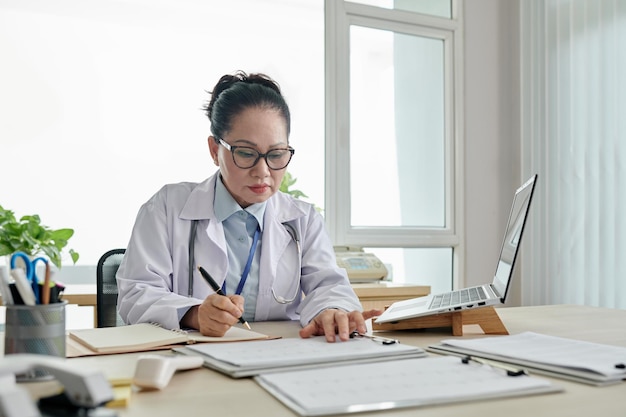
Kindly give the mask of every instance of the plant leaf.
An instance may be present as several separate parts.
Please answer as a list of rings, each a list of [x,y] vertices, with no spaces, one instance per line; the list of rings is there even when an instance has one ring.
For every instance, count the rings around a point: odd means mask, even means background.
[[[53,230],[46,226],[41,224],[41,220],[39,215],[26,215],[21,217],[18,221],[12,211],[0,206],[0,256],[13,254],[18,251],[22,251],[31,256],[35,256],[43,252],[58,268],[61,268],[62,259],[61,252],[67,245],[69,239],[74,235],[74,230],[67,228]],[[78,260],[79,256],[73,249],[69,251],[74,264]]]

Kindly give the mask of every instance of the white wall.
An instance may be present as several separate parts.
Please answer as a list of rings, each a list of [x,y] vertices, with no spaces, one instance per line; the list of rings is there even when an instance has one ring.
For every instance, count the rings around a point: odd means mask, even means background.
[[[514,191],[525,180],[521,177],[519,119],[519,45],[518,0],[471,0],[465,2],[465,160],[465,202],[466,212],[465,219],[467,251],[465,284],[472,285],[488,282],[493,277]],[[520,305],[519,264],[507,305]]]
[[[88,5],[82,0],[1,0],[0,5],[0,204],[20,216],[38,213],[44,224],[52,228],[72,227],[75,231],[68,247],[80,252],[79,275],[96,278],[92,267],[107,249],[126,246],[139,206],[165,183],[203,180],[217,170],[208,152],[209,123],[201,108],[210,98],[208,93],[221,75],[237,70],[267,73],[280,82],[292,112],[291,143],[297,151],[288,171],[298,178],[297,188],[305,190],[311,201],[323,205],[324,107],[323,1],[319,0],[266,1],[246,0],[213,1],[197,0],[95,0]],[[61,278],[70,283],[63,275],[74,268],[62,269]],[[72,266],[68,256],[63,265]]]

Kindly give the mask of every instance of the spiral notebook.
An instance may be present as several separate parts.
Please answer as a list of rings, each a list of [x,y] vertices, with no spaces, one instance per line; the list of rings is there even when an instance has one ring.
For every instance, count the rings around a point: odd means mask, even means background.
[[[151,323],[136,324],[114,327],[69,330],[69,338],[75,341],[95,354],[106,354],[136,352],[158,349],[164,349],[175,345],[214,342],[230,342],[269,339],[269,336],[238,327],[231,327],[224,336],[220,337],[205,336],[196,331],[170,330]],[[71,356],[81,356],[79,353]],[[89,351],[84,354],[89,356]]]

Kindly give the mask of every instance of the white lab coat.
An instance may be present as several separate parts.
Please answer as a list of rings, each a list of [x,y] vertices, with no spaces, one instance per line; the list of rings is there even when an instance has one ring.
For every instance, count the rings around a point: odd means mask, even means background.
[[[118,310],[125,323],[153,322],[170,329],[179,329],[179,320],[190,307],[199,304],[213,291],[197,271],[197,266],[203,266],[220,286],[224,281],[229,267],[223,225],[215,219],[213,207],[216,174],[201,183],[182,183],[166,185],[140,208],[124,258],[117,273],[118,294]],[[261,245],[259,288],[255,316],[256,321],[299,319],[304,326],[325,308],[338,308],[346,311],[363,310],[350,284],[344,269],[337,267],[334,251],[322,218],[312,205],[278,192],[267,201]],[[193,295],[188,297],[189,277],[189,239],[192,220],[198,220],[194,254]],[[296,245],[284,225],[288,221],[295,229],[301,241],[302,255],[301,272],[296,271],[298,266]],[[302,291],[307,297],[298,296],[292,304],[280,304],[272,298],[271,289],[278,295],[290,300],[296,293],[298,276]]]

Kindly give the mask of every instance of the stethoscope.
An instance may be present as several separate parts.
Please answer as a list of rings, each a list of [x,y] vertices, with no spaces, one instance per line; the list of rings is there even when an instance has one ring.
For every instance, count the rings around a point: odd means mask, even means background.
[[[290,223],[283,223],[283,225],[295,243],[296,245],[298,266],[296,270],[297,285],[293,297],[288,299],[280,295],[277,295],[272,284],[271,290],[272,296],[277,303],[282,304],[289,304],[295,301],[300,291],[300,273],[302,265],[302,258],[301,260],[302,253],[300,240],[296,230]],[[198,220],[193,220],[191,224],[189,242],[189,275],[188,296],[192,298],[193,292],[193,280],[194,262],[195,264],[194,255],[195,240],[197,229]]]

